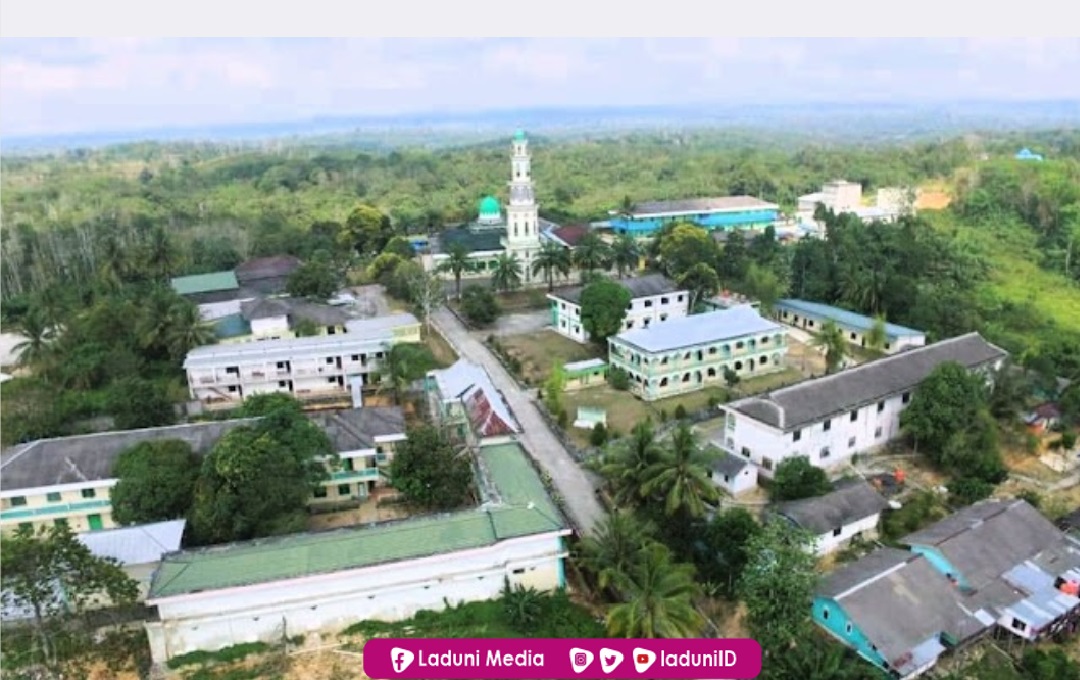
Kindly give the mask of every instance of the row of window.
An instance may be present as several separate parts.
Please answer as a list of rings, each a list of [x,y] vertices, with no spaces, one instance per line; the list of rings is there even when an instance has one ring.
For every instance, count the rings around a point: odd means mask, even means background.
[[[10,498],[10,504],[13,508],[27,505],[27,499],[24,495]],[[58,492],[50,492],[46,494],[47,503],[57,503],[62,501],[62,493]],[[96,490],[91,488],[81,490],[81,497],[84,499],[94,499],[96,496]]]
[[[722,371],[725,367],[718,368],[714,367],[709,367],[704,374],[700,370],[693,373],[689,372],[683,373],[680,380],[677,375],[672,379],[677,379],[681,383],[688,383],[694,380],[699,383],[705,380],[714,380],[723,377]],[[662,389],[668,386],[671,381],[668,377],[660,378],[658,382],[647,378],[632,371],[628,371],[631,380],[647,388],[656,383],[658,388]],[[755,368],[760,369],[770,364],[768,358],[763,357],[757,362],[750,358],[745,370],[753,372]],[[733,370],[737,372],[744,370],[743,361],[735,361]],[[780,354],[772,356],[772,365],[780,366]]]
[[[731,342],[703,348],[665,355],[657,358],[641,355],[637,353],[630,353],[628,359],[633,362],[647,365],[651,362],[657,362],[662,366],[668,364],[669,360],[674,361],[680,360],[687,361],[693,360],[704,361],[706,356],[711,358],[719,354],[730,356],[732,352]],[[746,349],[750,351],[757,351],[759,345],[783,345],[783,337],[780,333],[773,336],[765,336],[743,340],[739,340],[734,343],[734,348],[736,352]],[[622,349],[616,344],[611,350],[618,356],[622,356]],[[662,316],[661,321],[665,320],[667,316]],[[632,326],[632,322],[628,322],[628,327]]]
[[[859,409],[855,409],[850,412],[849,417],[849,422],[857,422],[858,419]],[[831,430],[832,419],[827,419],[822,424],[822,429],[825,433]],[[883,400],[877,403],[876,410],[877,413],[883,413],[887,401]],[[802,429],[793,432],[792,437],[793,442],[801,441]],[[910,393],[906,392],[902,394],[902,404],[907,405],[910,400]]]

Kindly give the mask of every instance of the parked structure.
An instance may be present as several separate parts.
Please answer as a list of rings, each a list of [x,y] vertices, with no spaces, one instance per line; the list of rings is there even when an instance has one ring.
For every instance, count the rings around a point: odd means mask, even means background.
[[[311,534],[292,535],[168,554],[154,578],[147,604],[157,608],[157,619],[146,624],[153,660],[159,665],[178,655],[197,650],[214,650],[240,643],[259,640],[276,641],[293,635],[336,630],[361,620],[402,621],[421,610],[441,610],[448,604],[497,598],[507,582],[544,591],[564,586],[565,537],[571,533],[522,448],[513,443],[480,448],[477,479],[485,502],[480,507],[447,514]]]
[[[830,574],[818,591],[812,608],[815,622],[874,665],[899,678],[914,678],[933,667],[943,653],[996,629],[1030,641],[1050,636],[1075,634],[1080,623],[1080,540],[1066,535],[1023,500],[989,500],[976,504],[900,540],[910,551],[887,548],[875,552]]]
[[[899,415],[909,402],[913,392],[938,365],[952,360],[973,371],[990,372],[1000,368],[1008,355],[1005,351],[989,343],[976,332],[871,361],[853,368],[727,404],[722,409],[726,422],[721,447],[752,461],[761,468],[761,475],[771,478],[777,464],[790,457],[806,456],[814,466],[829,468],[848,464],[852,455],[877,449],[900,434]]]
[[[871,540],[876,538],[881,513],[890,505],[867,481],[860,480],[844,485],[833,491],[823,495],[780,504],[775,513],[815,536],[815,555],[825,555],[840,549],[853,540]]]
[[[820,303],[795,299],[781,299],[774,304],[774,317],[784,323],[814,333],[819,332],[826,321],[831,321],[842,331],[844,336],[851,344],[861,347],[867,347],[867,336],[874,327],[875,319],[840,308]],[[885,340],[881,350],[887,354],[893,354],[912,347],[924,346],[926,342],[925,333],[887,322],[884,324]]]
[[[225,434],[235,428],[256,421],[245,419],[103,433],[39,440],[14,447],[0,454],[0,531],[7,533],[24,524],[34,528],[65,522],[76,533],[114,528],[109,492],[116,482],[112,469],[121,452],[145,441],[180,440],[188,443],[196,453],[205,453]]]
[[[632,298],[627,310],[623,325],[624,331],[640,328],[648,328],[653,324],[684,317],[689,314],[690,292],[680,288],[673,282],[658,273],[637,278],[615,280],[630,292]],[[581,297],[584,287],[578,286],[549,293],[547,297],[551,302],[551,326],[557,333],[583,344],[590,338],[582,323],[581,311]]]
[[[606,361],[599,358],[567,363],[563,366],[565,381],[564,390],[569,392],[591,387],[604,385],[607,379],[608,365]]]
[[[779,219],[779,206],[750,196],[731,196],[727,197],[647,202],[634,205],[631,209],[610,211],[611,218],[608,223],[616,233],[626,233],[638,237],[649,237],[666,224],[683,222],[697,225],[709,230],[720,229],[726,230],[760,228],[776,223]]]
[[[757,470],[755,466],[745,459],[726,452],[713,445],[708,445],[705,452],[712,457],[710,477],[713,483],[733,497],[757,488]]]
[[[465,440],[477,439],[483,442],[503,441],[522,431],[504,397],[495,387],[487,373],[482,367],[460,358],[450,368],[430,371],[427,377],[426,386],[431,412],[436,420],[453,429],[459,437]]]
[[[354,404],[359,402],[361,387],[376,380],[385,368],[385,356],[396,343],[420,343],[420,323],[412,314],[396,314],[389,316],[347,321],[342,334],[199,347],[189,352],[184,362],[191,398],[210,408],[234,407],[253,394],[274,393],[289,393],[302,400],[317,399],[352,398]]]
[[[671,320],[638,330],[632,330],[609,338],[609,362],[612,367],[624,370],[630,375],[631,392],[647,401],[698,390],[713,384],[723,384],[725,369],[741,377],[756,376],[782,370],[787,347],[785,327],[761,317],[758,311],[746,305],[726,310],[715,311]]]
[[[285,292],[289,277],[303,264],[300,259],[290,255],[277,255],[279,256],[264,257],[248,260],[237,266],[234,270],[235,277],[241,287],[255,291],[263,295],[277,295]]]

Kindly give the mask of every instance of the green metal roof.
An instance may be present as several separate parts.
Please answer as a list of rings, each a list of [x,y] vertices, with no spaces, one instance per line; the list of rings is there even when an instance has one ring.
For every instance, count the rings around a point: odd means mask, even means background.
[[[230,271],[219,272],[173,278],[170,283],[175,292],[181,295],[187,295],[239,289],[239,285],[234,272]]]
[[[481,231],[473,231],[468,228],[458,228],[445,231],[439,235],[440,251],[447,254],[455,244],[461,244],[469,253],[485,251],[503,251],[502,239],[505,233],[497,230]]]
[[[522,449],[516,443],[483,448],[478,455],[497,496],[495,505],[486,511],[474,508],[444,515],[411,519],[367,527],[353,527],[325,532],[290,535],[174,553],[165,556],[152,581],[150,600],[358,568],[488,546],[510,538],[562,530],[564,523]]]
[[[499,202],[494,196],[486,196],[480,201],[479,208],[480,217],[497,217],[501,216],[501,207]]]

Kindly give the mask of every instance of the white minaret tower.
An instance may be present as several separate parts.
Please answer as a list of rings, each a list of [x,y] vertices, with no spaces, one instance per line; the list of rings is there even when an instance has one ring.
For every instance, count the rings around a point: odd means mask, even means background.
[[[539,231],[538,205],[535,200],[531,176],[531,162],[528,150],[528,143],[524,132],[520,130],[515,133],[512,143],[511,178],[509,185],[509,202],[507,206],[507,221],[504,245],[509,253],[516,254],[522,266],[522,276],[525,283],[532,280],[531,263],[541,245]]]

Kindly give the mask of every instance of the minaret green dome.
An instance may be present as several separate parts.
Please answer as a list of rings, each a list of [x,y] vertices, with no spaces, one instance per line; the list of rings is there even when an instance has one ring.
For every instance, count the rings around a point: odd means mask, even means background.
[[[525,132],[519,128],[514,135],[514,139],[517,141],[524,141],[526,138]]]
[[[482,199],[479,205],[479,214],[481,218],[497,218],[501,217],[501,207],[499,202],[494,196],[487,196]]]

